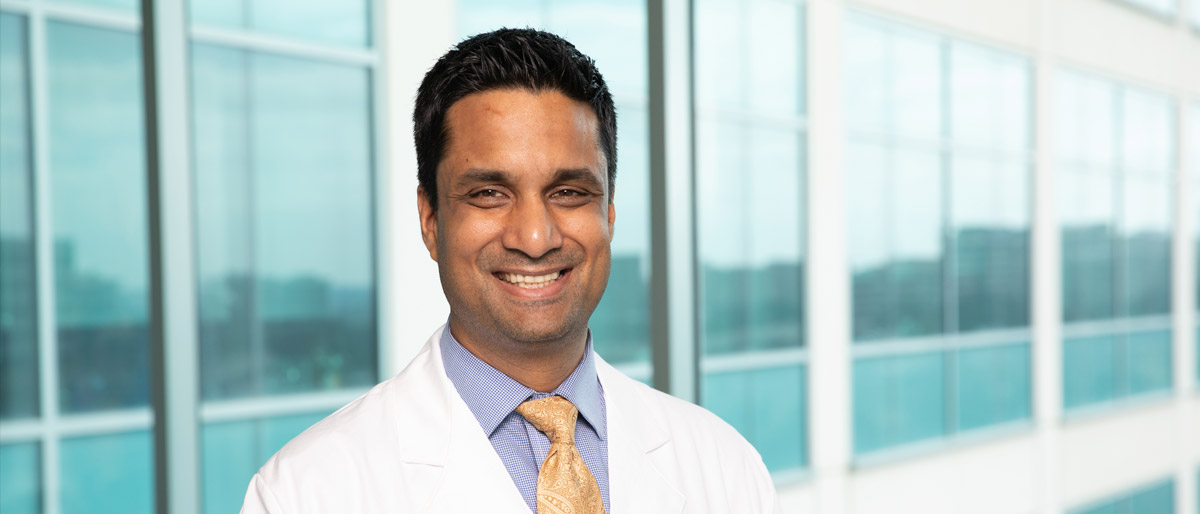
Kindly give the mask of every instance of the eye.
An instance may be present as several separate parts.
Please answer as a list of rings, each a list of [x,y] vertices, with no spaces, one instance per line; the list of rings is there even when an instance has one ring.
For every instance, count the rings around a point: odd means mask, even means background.
[[[479,207],[489,208],[501,205],[508,197],[502,190],[493,188],[483,188],[467,194],[467,197],[470,203]]]
[[[571,207],[583,205],[589,202],[592,195],[588,192],[577,189],[569,188],[557,189],[552,195],[551,193],[551,200],[558,204]]]

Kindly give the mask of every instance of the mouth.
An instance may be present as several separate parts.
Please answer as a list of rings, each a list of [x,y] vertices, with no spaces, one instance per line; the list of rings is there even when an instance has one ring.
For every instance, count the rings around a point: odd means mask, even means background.
[[[502,281],[524,289],[540,289],[551,285],[560,280],[570,272],[572,268],[568,268],[540,275],[531,275],[509,272],[497,272],[493,274],[497,278]]]

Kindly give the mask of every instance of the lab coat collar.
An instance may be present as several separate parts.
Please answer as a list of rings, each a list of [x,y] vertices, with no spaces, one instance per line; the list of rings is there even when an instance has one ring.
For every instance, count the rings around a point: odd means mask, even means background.
[[[397,427],[399,458],[411,469],[436,483],[428,508],[439,511],[450,506],[464,507],[478,504],[493,512],[529,512],[527,507],[506,469],[469,409],[444,373],[439,343],[444,326],[435,333],[405,370],[393,380],[394,405],[406,405],[405,411],[392,415]],[[597,356],[596,369],[605,393],[607,415],[611,509],[617,513],[650,512],[676,514],[683,511],[684,497],[678,485],[672,483],[659,469],[656,459],[669,459],[671,436],[662,412],[654,408],[644,395],[653,394]]]

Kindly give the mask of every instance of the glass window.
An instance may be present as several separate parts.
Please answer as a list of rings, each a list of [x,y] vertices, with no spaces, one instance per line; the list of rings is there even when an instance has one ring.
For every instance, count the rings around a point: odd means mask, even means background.
[[[963,348],[958,350],[955,373],[957,384],[957,397],[955,405],[958,429],[965,430],[1029,418],[1031,414],[1031,369],[1030,344],[1024,341],[1019,343],[979,348]]]
[[[3,492],[0,496],[0,511],[9,514],[35,514],[41,511],[41,488],[40,484],[41,472],[39,453],[40,448],[37,443],[0,444],[0,488]]]
[[[870,358],[857,358],[853,365],[853,394],[854,448],[856,454],[945,435],[946,408],[945,359],[942,352],[935,352]]]
[[[916,441],[953,435],[960,431],[1028,419],[1031,413],[1028,335],[1013,335],[1014,330],[1027,332],[1030,318],[1031,130],[1031,73],[1026,59],[861,13],[850,13],[845,30],[845,109],[849,136],[845,154],[849,251],[852,286],[852,337],[857,346],[854,367],[854,450],[860,454]],[[960,334],[972,333],[970,347]],[[918,344],[921,350],[904,349],[910,343]]]
[[[772,472],[807,466],[806,357],[804,350],[804,228],[805,190],[804,31],[804,8],[799,3],[764,0],[702,0],[695,5],[696,184],[696,214],[702,357],[701,403],[733,425],[757,447]]]
[[[36,285],[33,213],[32,145],[30,116],[28,36],[26,18],[4,12],[0,17],[0,92],[0,131],[4,136],[0,141],[0,419],[36,417],[39,413]]]
[[[239,511],[245,488],[261,465],[293,437],[323,418],[327,413],[307,414],[270,418],[208,423],[202,429],[201,450],[204,470],[203,475],[203,502],[204,512],[213,514]]]
[[[152,437],[149,430],[125,433],[97,435],[64,439],[61,445],[61,508],[63,513],[149,513],[154,511],[154,466]]]
[[[238,510],[252,474],[286,442],[339,406],[349,397],[377,382],[378,358],[375,213],[374,75],[372,66],[294,47],[280,48],[207,36],[212,28],[243,30],[262,40],[301,39],[315,47],[370,46],[368,2],[298,4],[268,0],[189,2],[192,16],[191,75],[201,399],[207,409],[202,410],[201,442],[203,510],[212,513]],[[280,395],[312,406],[307,413],[276,409]]]
[[[62,411],[75,412],[148,405],[148,341],[147,337],[148,263],[144,140],[140,42],[137,34],[51,21],[47,27],[50,170],[59,355],[59,401]]]
[[[1075,72],[1061,72],[1056,84],[1056,143],[1059,149],[1057,183],[1062,235],[1062,285],[1064,349],[1064,405],[1072,408],[1170,388],[1171,233],[1172,229],[1175,119],[1170,97]],[[1104,361],[1084,349],[1101,344],[1112,360]],[[1127,318],[1138,318],[1138,333],[1125,326]]]
[[[529,27],[552,31],[573,43],[580,51],[594,59],[613,95],[617,113],[618,166],[614,202],[618,214],[612,245],[612,266],[606,292],[590,321],[596,351],[613,364],[623,368],[635,378],[650,383],[649,303],[649,151],[647,14],[645,0],[577,0],[561,1],[539,0],[457,0],[458,35],[463,38],[503,27]]]
[[[361,0],[330,2],[311,1],[299,2],[284,0],[194,0],[189,2],[189,21],[197,27],[244,30],[301,40],[313,43],[360,47],[371,46],[372,38],[370,23],[370,0]]]
[[[369,72],[359,67],[323,63],[198,44],[193,49],[194,109],[196,116],[196,182],[203,397],[214,399],[368,386],[374,383],[376,366],[372,213]]]

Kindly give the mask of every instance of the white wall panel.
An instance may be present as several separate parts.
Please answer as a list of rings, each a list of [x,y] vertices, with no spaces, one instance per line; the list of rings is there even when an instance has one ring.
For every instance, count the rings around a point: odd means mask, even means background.
[[[1185,425],[1171,401],[1154,401],[1145,405],[1131,406],[1120,412],[1098,413],[1093,418],[1066,420],[1062,430],[1059,450],[1062,464],[1060,481],[1062,502],[1068,507],[1083,504],[1174,475]],[[1178,487],[1187,487],[1191,484],[1177,484]]]

